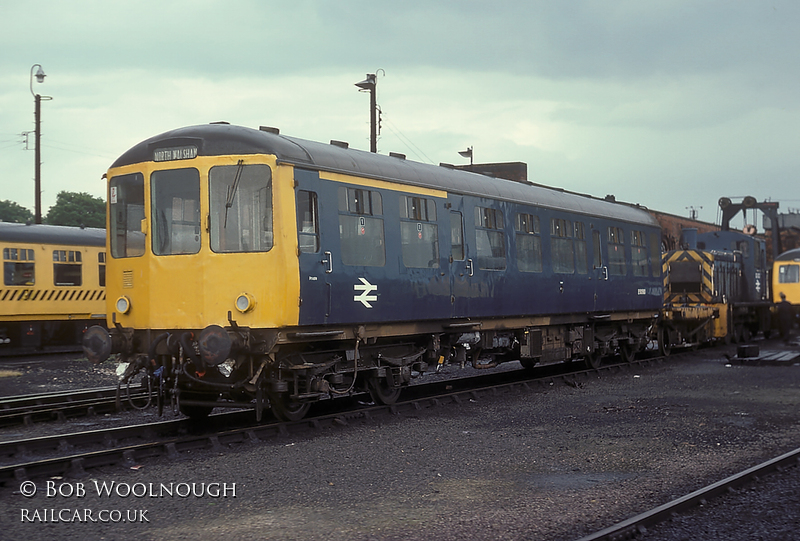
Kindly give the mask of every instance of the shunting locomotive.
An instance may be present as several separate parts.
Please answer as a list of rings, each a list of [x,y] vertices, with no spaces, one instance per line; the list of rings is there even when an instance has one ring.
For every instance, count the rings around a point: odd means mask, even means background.
[[[757,237],[733,231],[718,231],[698,234],[696,230],[685,229],[683,239],[684,248],[663,254],[664,306],[658,337],[660,350],[666,354],[673,345],[698,345],[712,341],[746,342],[760,331],[768,338],[771,331],[772,305],[769,294],[765,242]]]
[[[159,380],[159,399],[194,417],[206,416],[214,407],[250,407],[260,416],[268,407],[281,419],[300,419],[314,401],[368,391],[377,402],[393,403],[412,377],[449,361],[482,368],[518,358],[525,365],[581,359],[595,366],[603,356],[618,354],[629,359],[646,343],[663,300],[658,222],[644,209],[524,182],[499,179],[448,167],[416,163],[399,154],[382,155],[352,149],[340,141],[327,144],[289,137],[272,128],[251,129],[218,123],[172,130],[136,145],[115,161],[108,172],[108,327],[90,329],[83,341],[88,358],[99,363],[115,353],[134,370],[146,370]]]

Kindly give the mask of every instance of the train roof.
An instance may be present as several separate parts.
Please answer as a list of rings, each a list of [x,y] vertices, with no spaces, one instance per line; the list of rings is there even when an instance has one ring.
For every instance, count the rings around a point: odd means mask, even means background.
[[[104,247],[106,240],[105,229],[95,228],[86,228],[36,224],[28,224],[0,222],[0,242],[29,243]]]
[[[148,139],[131,148],[113,163],[112,168],[137,163],[229,154],[262,154],[275,155],[280,163],[287,163],[301,168],[340,173],[441,190],[452,193],[504,200],[658,227],[658,221],[643,207],[609,201],[560,189],[490,177],[481,174],[406,160],[402,155],[385,155],[347,148],[345,144],[334,142],[327,144],[285,136],[270,128],[255,129],[221,123],[213,123],[176,129]]]
[[[795,249],[789,250],[779,255],[774,261],[800,261],[800,247]]]
[[[702,241],[707,243],[716,241],[717,244],[722,243],[729,243],[733,240],[737,241],[748,240],[753,242],[763,244],[765,240],[739,231],[731,230],[721,230],[719,231],[713,231],[697,234],[697,240]]]

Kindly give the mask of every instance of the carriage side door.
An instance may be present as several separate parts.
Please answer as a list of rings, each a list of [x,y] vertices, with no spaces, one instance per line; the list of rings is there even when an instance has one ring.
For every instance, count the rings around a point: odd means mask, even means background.
[[[298,254],[300,277],[300,306],[299,325],[319,325],[327,323],[331,315],[331,302],[332,276],[337,270],[335,262],[340,261],[337,217],[337,202],[336,187],[333,183],[320,180],[318,172],[299,169],[295,168],[295,175],[298,242]]]
[[[607,253],[603,241],[603,228],[596,229],[593,226],[591,230],[592,240],[592,276],[594,280],[593,309],[595,311],[602,310],[607,304],[606,298],[607,284],[609,278],[608,269]]]
[[[473,260],[467,235],[464,212],[463,198],[449,195],[450,244],[451,248],[449,259],[451,300],[451,317],[458,318],[470,316],[469,307],[471,282],[474,275]]]

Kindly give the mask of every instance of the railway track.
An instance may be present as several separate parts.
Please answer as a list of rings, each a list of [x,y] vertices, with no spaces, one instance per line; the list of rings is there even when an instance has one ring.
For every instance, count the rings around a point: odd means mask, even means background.
[[[36,356],[49,355],[58,355],[76,353],[82,353],[83,351],[81,344],[73,344],[75,345],[53,346],[46,346],[38,348],[9,347],[7,346],[0,348],[0,360],[24,358],[28,358]]]
[[[620,541],[640,537],[646,534],[648,529],[677,515],[688,511],[700,505],[704,505],[710,500],[734,491],[738,488],[775,472],[781,472],[790,467],[798,467],[800,463],[800,447],[768,461],[762,463],[660,506],[582,538],[577,541]]]
[[[0,428],[44,422],[59,421],[96,414],[112,413],[129,406],[128,398],[147,404],[147,390],[141,387],[122,390],[122,396],[118,398],[116,386],[90,389],[63,391],[53,393],[21,395],[0,399]]]
[[[93,468],[118,465],[132,465],[152,457],[175,457],[198,450],[223,451],[227,448],[294,435],[310,434],[315,431],[345,427],[352,422],[369,420],[383,416],[393,416],[448,404],[459,404],[482,395],[517,390],[532,392],[548,389],[557,384],[580,386],[586,380],[610,373],[662,363],[664,358],[655,357],[627,363],[605,365],[595,369],[577,369],[569,365],[551,365],[535,371],[517,370],[463,378],[447,379],[412,386],[405,390],[401,402],[391,405],[368,405],[358,400],[366,395],[316,403],[309,417],[297,422],[264,422],[256,424],[251,410],[212,415],[202,425],[186,419],[0,443],[0,484],[6,485],[15,481],[51,476],[80,477]]]

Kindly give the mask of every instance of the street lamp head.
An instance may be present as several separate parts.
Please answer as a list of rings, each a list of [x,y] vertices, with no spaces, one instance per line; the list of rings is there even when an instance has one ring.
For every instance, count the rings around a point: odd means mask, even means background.
[[[34,64],[31,68],[30,85],[30,89],[31,93],[34,97],[37,95],[33,90],[32,84],[34,76],[35,76],[38,83],[43,83],[46,76],[40,64]],[[34,68],[38,68],[35,74],[34,73]]]
[[[367,74],[365,80],[354,84],[358,87],[363,90],[374,90],[376,83],[376,74]]]

